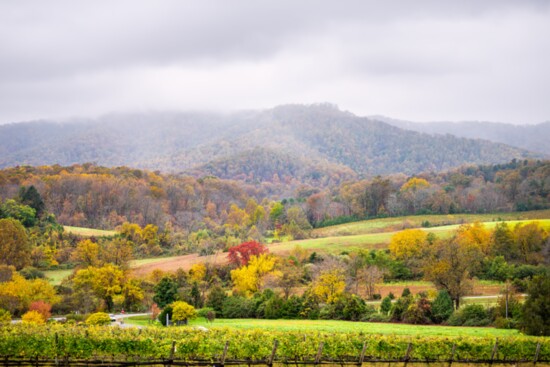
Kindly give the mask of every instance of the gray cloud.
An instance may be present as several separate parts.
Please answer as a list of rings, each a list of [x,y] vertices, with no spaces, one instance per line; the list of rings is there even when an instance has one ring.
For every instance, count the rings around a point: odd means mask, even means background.
[[[454,120],[477,119],[516,122],[536,122],[550,119],[550,72],[547,66],[550,62],[550,9],[547,1],[340,1],[336,2],[302,1],[121,1],[26,1],[0,2],[0,123],[37,118],[96,115],[109,112],[145,109],[216,109],[264,108],[283,103],[305,103],[329,101],[358,114],[383,114],[399,118],[421,120]]]

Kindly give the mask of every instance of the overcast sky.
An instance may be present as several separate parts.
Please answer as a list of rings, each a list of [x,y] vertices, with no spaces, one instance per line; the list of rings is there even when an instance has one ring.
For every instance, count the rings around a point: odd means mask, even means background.
[[[128,1],[21,1],[0,1],[0,123],[44,118],[91,117],[107,113],[155,110],[227,110],[269,108],[280,104],[328,102],[359,115],[383,115],[407,120],[434,121],[484,120],[517,123],[536,123],[550,120],[550,1],[463,0],[449,1],[301,1],[297,0],[197,1],[132,0]]]

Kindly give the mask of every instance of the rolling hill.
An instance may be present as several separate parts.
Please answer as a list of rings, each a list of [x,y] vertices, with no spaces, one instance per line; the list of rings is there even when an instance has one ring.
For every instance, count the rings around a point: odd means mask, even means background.
[[[402,129],[374,119],[360,117],[340,110],[332,105],[288,105],[260,111],[246,111],[223,114],[199,112],[171,113],[115,114],[92,120],[56,121],[38,121],[0,126],[0,167],[53,164],[70,165],[75,163],[92,162],[106,166],[126,166],[201,176],[210,175],[253,182],[284,180],[312,181],[320,185],[328,185],[359,176],[398,173],[412,174],[424,171],[442,170],[468,163],[483,164],[507,162],[514,158],[539,158],[545,155],[497,143],[456,137],[450,135],[436,136]]]
[[[489,141],[501,143],[520,148],[543,153],[547,155],[550,154],[550,146],[547,139],[550,135],[550,121],[533,125],[517,125],[493,122],[468,121],[464,122],[438,122],[418,123],[377,116],[372,118],[386,122],[392,125],[403,129],[435,135],[435,134],[442,135],[448,134],[459,137],[484,139]]]

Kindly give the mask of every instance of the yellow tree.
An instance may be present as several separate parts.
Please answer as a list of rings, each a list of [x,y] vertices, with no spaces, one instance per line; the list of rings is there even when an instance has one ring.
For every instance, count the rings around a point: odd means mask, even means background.
[[[476,268],[483,257],[479,248],[463,242],[454,237],[450,239],[436,241],[430,248],[430,256],[425,256],[423,269],[426,279],[434,282],[437,288],[446,290],[449,294],[454,302],[456,309],[460,304],[460,299],[472,289],[472,280],[471,273]]]
[[[322,272],[314,282],[313,285],[313,292],[319,297],[321,301],[327,303],[331,303],[337,300],[339,296],[343,294],[345,290],[345,277],[343,269],[333,269]]]
[[[3,282],[0,283],[0,307],[8,310],[12,313],[20,313],[28,309],[31,303],[35,301],[43,301],[52,305],[57,303],[60,301],[60,297],[56,295],[55,288],[44,279],[27,280],[18,274],[14,273],[9,281]]]
[[[231,271],[231,276],[235,290],[248,294],[257,292],[263,285],[263,280],[264,276],[273,271],[276,262],[274,256],[267,254],[262,254],[258,256],[252,256],[248,264],[237,269]]]
[[[124,284],[126,279],[124,272],[116,266],[111,264],[107,264],[102,267],[89,267],[85,269],[78,270],[75,275],[73,281],[75,286],[75,290],[87,289],[91,289],[97,297],[103,299],[108,310],[112,310],[113,306],[113,297],[122,293]]]
[[[11,218],[4,219],[0,219],[0,264],[13,265],[18,270],[30,264],[31,260],[30,256],[32,248],[25,229],[19,221]]]
[[[80,263],[83,266],[99,266],[100,262],[99,258],[100,248],[99,244],[93,242],[89,239],[81,241],[77,244],[76,248],[71,257],[73,261]]]
[[[407,261],[412,259],[421,257],[422,252],[426,245],[427,239],[427,234],[425,231],[418,229],[406,229],[392,236],[389,246],[389,250],[394,257],[400,260]]]
[[[481,222],[476,222],[472,224],[467,224],[460,226],[457,232],[457,240],[461,242],[465,246],[472,246],[476,247],[485,255],[489,255],[491,251],[492,240],[491,233]]]

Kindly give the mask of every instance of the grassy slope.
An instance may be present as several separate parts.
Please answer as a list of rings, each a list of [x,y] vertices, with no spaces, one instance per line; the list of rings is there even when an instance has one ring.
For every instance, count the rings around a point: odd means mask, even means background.
[[[485,336],[504,337],[508,336],[519,335],[518,330],[510,330],[480,327],[456,327],[428,325],[416,325],[385,323],[355,322],[330,320],[274,320],[252,319],[216,319],[212,324],[202,317],[189,322],[191,326],[202,326],[208,328],[226,327],[240,329],[249,329],[260,328],[264,330],[291,331],[297,331],[354,332],[363,332],[369,334],[391,334],[395,335],[450,336],[462,335],[473,336]],[[144,326],[150,325],[147,316],[132,317],[125,320],[126,323]]]
[[[471,223],[477,221],[482,222],[509,221],[516,220],[539,219],[550,219],[550,210],[541,210],[537,211],[488,214],[465,214],[443,215],[423,215],[387,218],[375,219],[349,223],[322,228],[315,229],[312,236],[319,237],[332,237],[356,235],[372,233],[397,231],[405,228],[416,227],[421,227],[422,223],[426,221],[430,222],[431,226],[444,226],[452,224],[456,224]]]
[[[296,246],[311,250],[320,250],[330,252],[338,252],[345,249],[356,248],[365,248],[369,249],[376,248],[385,248],[390,241],[392,236],[401,230],[396,231],[379,233],[369,233],[353,235],[348,235],[325,237],[277,243],[270,245],[270,250],[275,253],[280,253],[291,250]],[[461,224],[447,225],[437,227],[421,228],[425,231],[434,233],[442,238],[450,236]],[[358,222],[356,231],[368,231],[368,228],[373,228],[372,224],[368,223]],[[550,229],[550,219],[539,219],[538,222],[545,228]],[[506,222],[512,226],[521,223],[531,222],[533,220],[515,220]],[[482,222],[486,227],[490,229],[494,228],[498,222]]]
[[[113,230],[103,230],[87,228],[80,227],[64,226],[64,230],[68,233],[70,233],[86,237],[92,237],[90,236],[99,237],[110,237],[116,235],[117,232]]]

